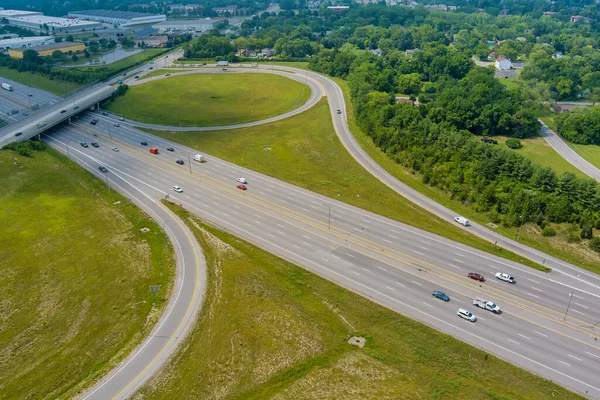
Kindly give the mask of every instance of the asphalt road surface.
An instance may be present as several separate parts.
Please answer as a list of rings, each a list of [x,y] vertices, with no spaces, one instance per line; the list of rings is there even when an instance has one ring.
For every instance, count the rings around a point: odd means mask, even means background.
[[[209,162],[201,164],[190,160],[198,151],[149,135],[121,122],[121,127],[114,127],[115,117],[89,113],[73,124],[56,127],[44,140],[94,172],[101,164],[110,170],[105,176],[110,185],[124,181],[154,201],[169,195],[170,199],[203,218],[225,228],[265,249],[377,302],[587,396],[600,399],[600,347],[596,341],[600,310],[595,306],[600,298],[600,282],[595,274],[578,275],[577,271],[542,273],[451,241],[435,235],[365,211],[206,155]],[[345,111],[333,87],[328,92],[334,123],[345,125]],[[498,315],[473,307],[472,300],[476,295],[495,302],[504,310]],[[457,318],[456,311],[461,307],[473,311],[479,319],[474,323]],[[493,279],[494,274],[501,271],[513,275],[518,282],[513,285]],[[452,298],[448,303],[432,298],[433,289],[442,290]],[[481,273],[488,279],[481,283],[467,279],[467,272]],[[239,176],[248,179],[248,191],[236,189]],[[100,143],[100,148],[81,148],[81,141]],[[150,154],[148,148],[157,147],[161,154]],[[174,184],[183,187],[183,193],[173,191]],[[96,126],[90,125],[92,117],[102,121]],[[344,111],[340,117],[334,112],[337,107]],[[184,160],[184,165],[175,164],[176,159]]]
[[[600,170],[586,160],[578,154],[564,141],[542,121],[539,120],[542,125],[541,135],[546,141],[559,155],[588,176],[600,182]]]
[[[0,118],[8,123],[16,122],[33,113],[39,112],[44,108],[61,99],[60,97],[48,92],[39,89],[31,88],[18,82],[0,76],[0,82],[11,84],[13,91],[8,91],[4,89],[0,89]],[[32,108],[40,108],[37,110],[32,110]]]

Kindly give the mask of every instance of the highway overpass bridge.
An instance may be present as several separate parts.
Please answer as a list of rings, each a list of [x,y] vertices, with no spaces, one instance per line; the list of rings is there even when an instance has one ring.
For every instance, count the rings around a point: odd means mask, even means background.
[[[16,123],[8,125],[0,130],[0,147],[12,142],[19,141],[26,141],[59,124],[81,112],[92,108],[96,108],[99,103],[112,95],[118,86],[111,86],[104,83],[90,87],[86,90],[60,101],[55,104],[44,109],[44,112],[32,115]]]

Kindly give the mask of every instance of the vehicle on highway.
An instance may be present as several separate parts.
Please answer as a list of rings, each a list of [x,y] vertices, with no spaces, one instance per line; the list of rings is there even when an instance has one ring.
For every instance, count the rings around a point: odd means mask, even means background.
[[[172,74],[169,73],[165,74],[165,76],[172,76],[170,75]]]
[[[473,273],[471,272],[467,274],[467,277],[471,279],[476,280],[480,282],[484,282],[485,280],[485,278],[481,275],[477,273]]]
[[[142,140],[141,145],[146,146],[148,145],[148,143],[144,141],[143,142]]]
[[[91,145],[96,148],[99,148],[99,144],[95,142],[92,142]]]
[[[459,216],[458,216],[454,218],[454,220],[464,226],[469,226],[470,224],[470,223],[466,218]]]
[[[115,128],[116,127],[120,127],[120,124],[118,123],[114,123]]]
[[[119,148],[116,147],[112,149],[114,152],[119,152]]]
[[[247,190],[247,187],[245,185],[241,184],[237,185],[236,187],[239,189],[243,190]]]
[[[184,161],[179,159],[175,161],[177,162],[176,163],[180,165],[184,165]]]
[[[476,322],[477,317],[470,312],[464,309],[460,308],[457,312],[457,315],[462,318],[463,318],[472,322]]]
[[[247,184],[248,183],[246,179],[243,177],[239,177],[241,178],[237,178],[237,182],[244,184]]]
[[[149,70],[153,70],[153,67],[149,67]]]
[[[61,115],[63,113],[67,113],[65,112],[68,110],[64,109],[60,111]]]
[[[37,124],[38,128],[40,128],[46,125],[46,123],[44,122],[39,123]]]
[[[13,91],[12,85],[11,85],[7,83],[1,83],[1,87],[6,90],[9,91]]]
[[[81,107],[77,106],[76,106],[75,105],[74,110],[77,110]]]
[[[500,313],[500,307],[495,304],[495,303],[477,297],[473,299],[473,305],[483,309],[491,311],[497,314]]]
[[[435,297],[444,301],[448,301],[451,299],[446,294],[440,291],[436,290],[435,289],[432,293],[433,297]]]
[[[34,96],[33,95],[29,93],[28,96],[30,97]]]
[[[28,116],[28,112],[22,112],[23,116]]]
[[[149,151],[153,154],[159,154],[159,152],[157,148],[153,147],[152,149],[151,147]]]
[[[108,172],[107,168],[103,167],[105,166],[100,166],[99,169],[101,172],[106,173]]]
[[[103,113],[102,111],[102,115],[104,116],[108,116],[108,113],[104,111]]]
[[[172,152],[175,150],[171,147],[170,147],[165,150]]]
[[[496,279],[502,280],[503,281],[514,284],[516,282],[513,277],[505,273],[504,273],[499,272],[495,274]]]
[[[179,193],[182,193],[183,191],[181,187],[177,186],[173,186],[173,190]]]
[[[139,77],[139,75],[137,75],[133,78],[138,79]]]
[[[227,68],[223,68],[222,71],[227,71]]]
[[[85,142],[81,142],[81,146],[85,148],[88,148],[89,147],[87,143]]]
[[[22,135],[22,132],[19,132],[14,135],[17,137],[19,136]]]
[[[120,116],[119,121],[124,121],[125,120],[122,116],[121,118]]]
[[[206,162],[206,160],[204,156],[200,154],[196,154],[196,156],[195,154],[193,158],[196,162],[197,161],[201,163]]]
[[[337,112],[337,114],[341,114],[342,113],[340,109],[338,109]]]

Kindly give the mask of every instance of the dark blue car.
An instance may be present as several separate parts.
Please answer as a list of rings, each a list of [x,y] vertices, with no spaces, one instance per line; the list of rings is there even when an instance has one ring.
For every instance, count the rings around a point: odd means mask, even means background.
[[[445,293],[436,290],[432,292],[432,295],[435,297],[445,301],[449,301],[450,300],[449,295],[448,297]]]

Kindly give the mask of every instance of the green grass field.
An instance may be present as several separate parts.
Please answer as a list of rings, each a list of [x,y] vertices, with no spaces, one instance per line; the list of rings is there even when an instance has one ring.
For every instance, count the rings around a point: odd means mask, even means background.
[[[158,48],[148,48],[150,49],[145,49],[140,52],[127,57],[110,64],[106,65],[85,66],[76,68],[80,70],[92,70],[100,68],[105,67],[115,70],[129,67],[129,66],[141,61],[146,58],[154,56],[159,53],[164,51],[164,49]]]
[[[270,124],[236,130],[176,133],[148,130],[152,133],[200,150],[204,152],[336,199],[391,218],[513,260],[522,261],[521,257],[502,249],[494,249],[494,245],[466,232],[453,223],[439,219],[396,193],[364,170],[343,147],[333,130],[327,101],[323,98],[315,107],[299,115]],[[523,260],[528,265],[541,268],[538,264]]]
[[[581,145],[570,143],[568,143],[570,147],[582,157],[595,166],[600,169],[600,146],[596,145]]]
[[[244,123],[264,119],[290,111],[304,104],[310,96],[310,88],[302,83],[277,75],[261,74],[224,74],[208,75],[198,74],[174,77],[149,82],[142,85],[130,87],[126,95],[108,104],[108,110],[121,114],[130,119],[167,125],[198,126],[215,126]]]
[[[171,207],[184,219],[203,247],[208,269],[207,293],[201,314],[190,336],[160,373],[135,395],[134,399],[155,400],[187,397],[202,399],[462,399],[577,399],[582,398],[559,386],[498,359],[451,337],[389,310],[264,251],[234,236],[206,225],[190,214]],[[354,335],[367,338],[365,347],[361,349],[346,342]]]
[[[174,272],[173,249],[159,225],[147,220],[143,212],[114,191],[108,192],[104,183],[52,150],[34,153],[32,159],[4,149],[0,154],[1,207],[0,212],[0,292],[0,398],[5,399],[64,399],[74,397],[82,388],[90,385],[124,358],[142,340],[141,327],[147,333],[158,319],[168,299]],[[149,285],[162,285],[158,295],[149,294]],[[149,227],[150,233],[140,233],[141,227]]]
[[[28,86],[45,90],[54,94],[61,96],[77,88],[79,85],[75,83],[55,80],[51,80],[42,75],[29,72],[19,72],[16,70],[9,69],[8,67],[0,67],[0,76],[8,78]]]
[[[457,201],[451,199],[448,194],[423,184],[419,176],[411,173],[403,167],[392,160],[376,146],[373,142],[356,124],[353,114],[348,85],[345,81],[339,78],[331,78],[342,87],[346,102],[348,123],[353,135],[364,150],[381,166],[396,178],[423,194],[448,208],[453,210],[471,220],[483,224],[489,223],[490,219],[487,215],[480,213],[475,209]],[[556,227],[560,234],[553,238],[541,236],[541,230],[534,224],[525,224],[519,235],[520,241],[529,246],[594,272],[600,273],[600,258],[597,253],[589,249],[586,242],[576,243],[567,243],[565,239],[567,235],[567,226]],[[495,230],[507,237],[516,240],[518,229],[500,226]],[[531,155],[539,151],[531,149]],[[456,239],[446,234],[445,236]]]

